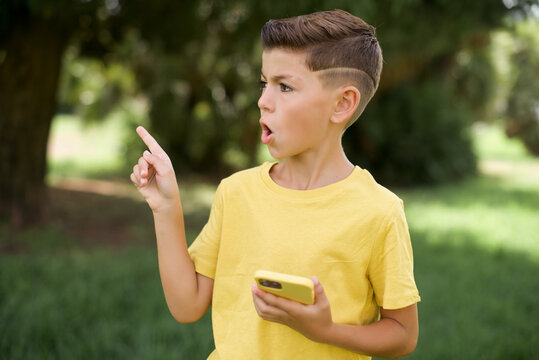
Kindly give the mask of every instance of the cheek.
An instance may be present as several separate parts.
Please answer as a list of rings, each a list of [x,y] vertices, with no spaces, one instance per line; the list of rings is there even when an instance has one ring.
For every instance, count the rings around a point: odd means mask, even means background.
[[[297,119],[296,122],[305,120],[311,118],[318,113],[319,103],[306,96],[296,98],[292,99],[286,99],[292,101],[283,101],[282,108],[286,114],[287,118]]]
[[[326,123],[330,115],[327,104],[327,100],[323,99],[317,94],[308,94],[292,98],[282,99],[276,108],[280,110],[279,116],[281,119],[280,126],[283,130],[285,129],[296,137],[301,134],[325,132],[324,124]]]
[[[324,101],[322,100],[312,100],[308,101],[305,101],[302,106],[295,109],[294,114],[295,118],[298,120],[297,122],[302,124],[302,126],[313,126],[318,127],[329,119],[330,113]]]

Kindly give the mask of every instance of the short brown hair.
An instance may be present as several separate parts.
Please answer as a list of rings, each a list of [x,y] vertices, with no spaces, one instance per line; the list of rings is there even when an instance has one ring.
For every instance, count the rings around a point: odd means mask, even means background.
[[[375,36],[375,28],[359,18],[343,10],[335,10],[314,13],[295,17],[276,20],[270,20],[262,27],[261,36],[263,50],[269,50],[279,48],[301,51],[306,53],[306,65],[311,71],[320,72],[320,77],[324,84],[341,84],[349,82],[358,89],[361,95],[360,102],[356,111],[349,121],[348,126],[352,124],[363,111],[375,92],[379,83],[383,61],[381,49]]]

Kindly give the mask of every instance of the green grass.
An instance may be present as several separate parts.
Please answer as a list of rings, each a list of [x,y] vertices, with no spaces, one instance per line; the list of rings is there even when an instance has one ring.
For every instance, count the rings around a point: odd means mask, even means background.
[[[155,251],[147,248],[129,247],[120,251],[96,250],[91,252],[73,251],[65,253],[38,253],[3,256],[1,260],[0,283],[0,359],[203,359],[213,347],[208,316],[204,316],[200,323],[192,325],[178,325],[169,314],[163,297],[157,268]]]
[[[534,357],[534,349],[539,343],[539,309],[537,302],[539,291],[539,250],[538,233],[539,189],[522,189],[514,188],[499,180],[480,178],[457,185],[441,187],[434,189],[403,192],[414,248],[416,280],[423,300],[419,305],[421,335],[417,350],[410,359],[529,359]]]
[[[526,155],[519,143],[506,140],[498,127],[477,128],[477,150],[480,156],[482,175],[459,183],[410,189],[394,189],[404,200],[414,248],[416,278],[422,299],[419,305],[420,335],[418,346],[411,359],[532,359],[539,344],[539,220],[539,160]],[[0,359],[99,359],[103,358],[134,359],[204,359],[213,347],[209,314],[198,323],[186,325],[176,323],[168,313],[160,285],[155,249],[151,237],[151,219],[143,203],[107,196],[92,205],[90,214],[76,213],[82,200],[76,200],[69,209],[67,222],[88,218],[100,227],[108,217],[135,238],[150,238],[147,242],[111,247],[99,239],[101,233],[93,231],[83,240],[53,222],[9,237],[7,228],[0,228],[0,243],[25,243],[22,249],[0,253]],[[204,223],[214,185],[183,181],[183,193],[189,238],[193,238]],[[99,172],[99,161],[77,170],[80,175]],[[104,165],[112,151],[104,151],[101,155]]]
[[[485,127],[477,130],[476,145],[485,174],[460,183],[397,192],[404,200],[414,249],[416,279],[423,301],[419,304],[420,326],[420,337],[417,349],[410,359],[530,359],[536,357],[535,350],[539,344],[539,251],[539,181],[539,160],[527,156],[520,143],[506,139],[497,127]],[[498,167],[486,166],[494,161]]]

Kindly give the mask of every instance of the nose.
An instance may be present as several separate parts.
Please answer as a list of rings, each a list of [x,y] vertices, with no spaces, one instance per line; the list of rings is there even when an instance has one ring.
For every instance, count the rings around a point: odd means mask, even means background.
[[[273,107],[270,92],[266,87],[265,89],[263,89],[260,96],[258,100],[258,106],[261,111],[270,111]]]

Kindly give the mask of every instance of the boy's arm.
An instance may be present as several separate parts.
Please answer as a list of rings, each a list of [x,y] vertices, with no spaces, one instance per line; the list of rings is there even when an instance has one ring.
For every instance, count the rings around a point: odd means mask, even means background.
[[[384,358],[400,358],[411,354],[415,349],[417,342],[418,334],[417,303],[404,308],[394,310],[380,309],[381,315],[381,319],[374,323],[364,326],[358,326],[343,324],[333,324],[333,329],[328,334],[328,343],[355,351],[369,354],[372,356]]]
[[[132,181],[148,203],[153,213],[157,243],[160,275],[166,300],[171,313],[178,322],[192,322],[198,320],[206,311],[210,305],[213,288],[213,280],[196,273],[194,265],[188,253],[185,235],[183,213],[175,175],[171,162],[167,155],[151,135],[144,128],[138,127],[137,132],[151,152],[145,151],[139,161],[134,167],[131,176]]]
[[[159,268],[161,280],[167,304],[171,313],[177,321],[183,323],[194,322],[202,317],[210,305],[213,291],[213,280],[200,274],[196,273],[194,265],[188,253],[186,244],[182,210],[180,205],[166,212],[154,212],[154,219],[157,243]]]
[[[418,332],[417,305],[415,304],[402,309],[392,310],[381,309],[381,319],[374,323],[362,326],[357,325],[339,324],[332,322],[330,306],[322,286],[317,279],[313,277],[315,285],[315,296],[316,301],[314,305],[306,305],[264,292],[254,285],[252,289],[254,302],[257,312],[262,319],[286,325],[296,330],[313,341],[330,344],[375,357],[398,358],[410,354],[416,347]]]

